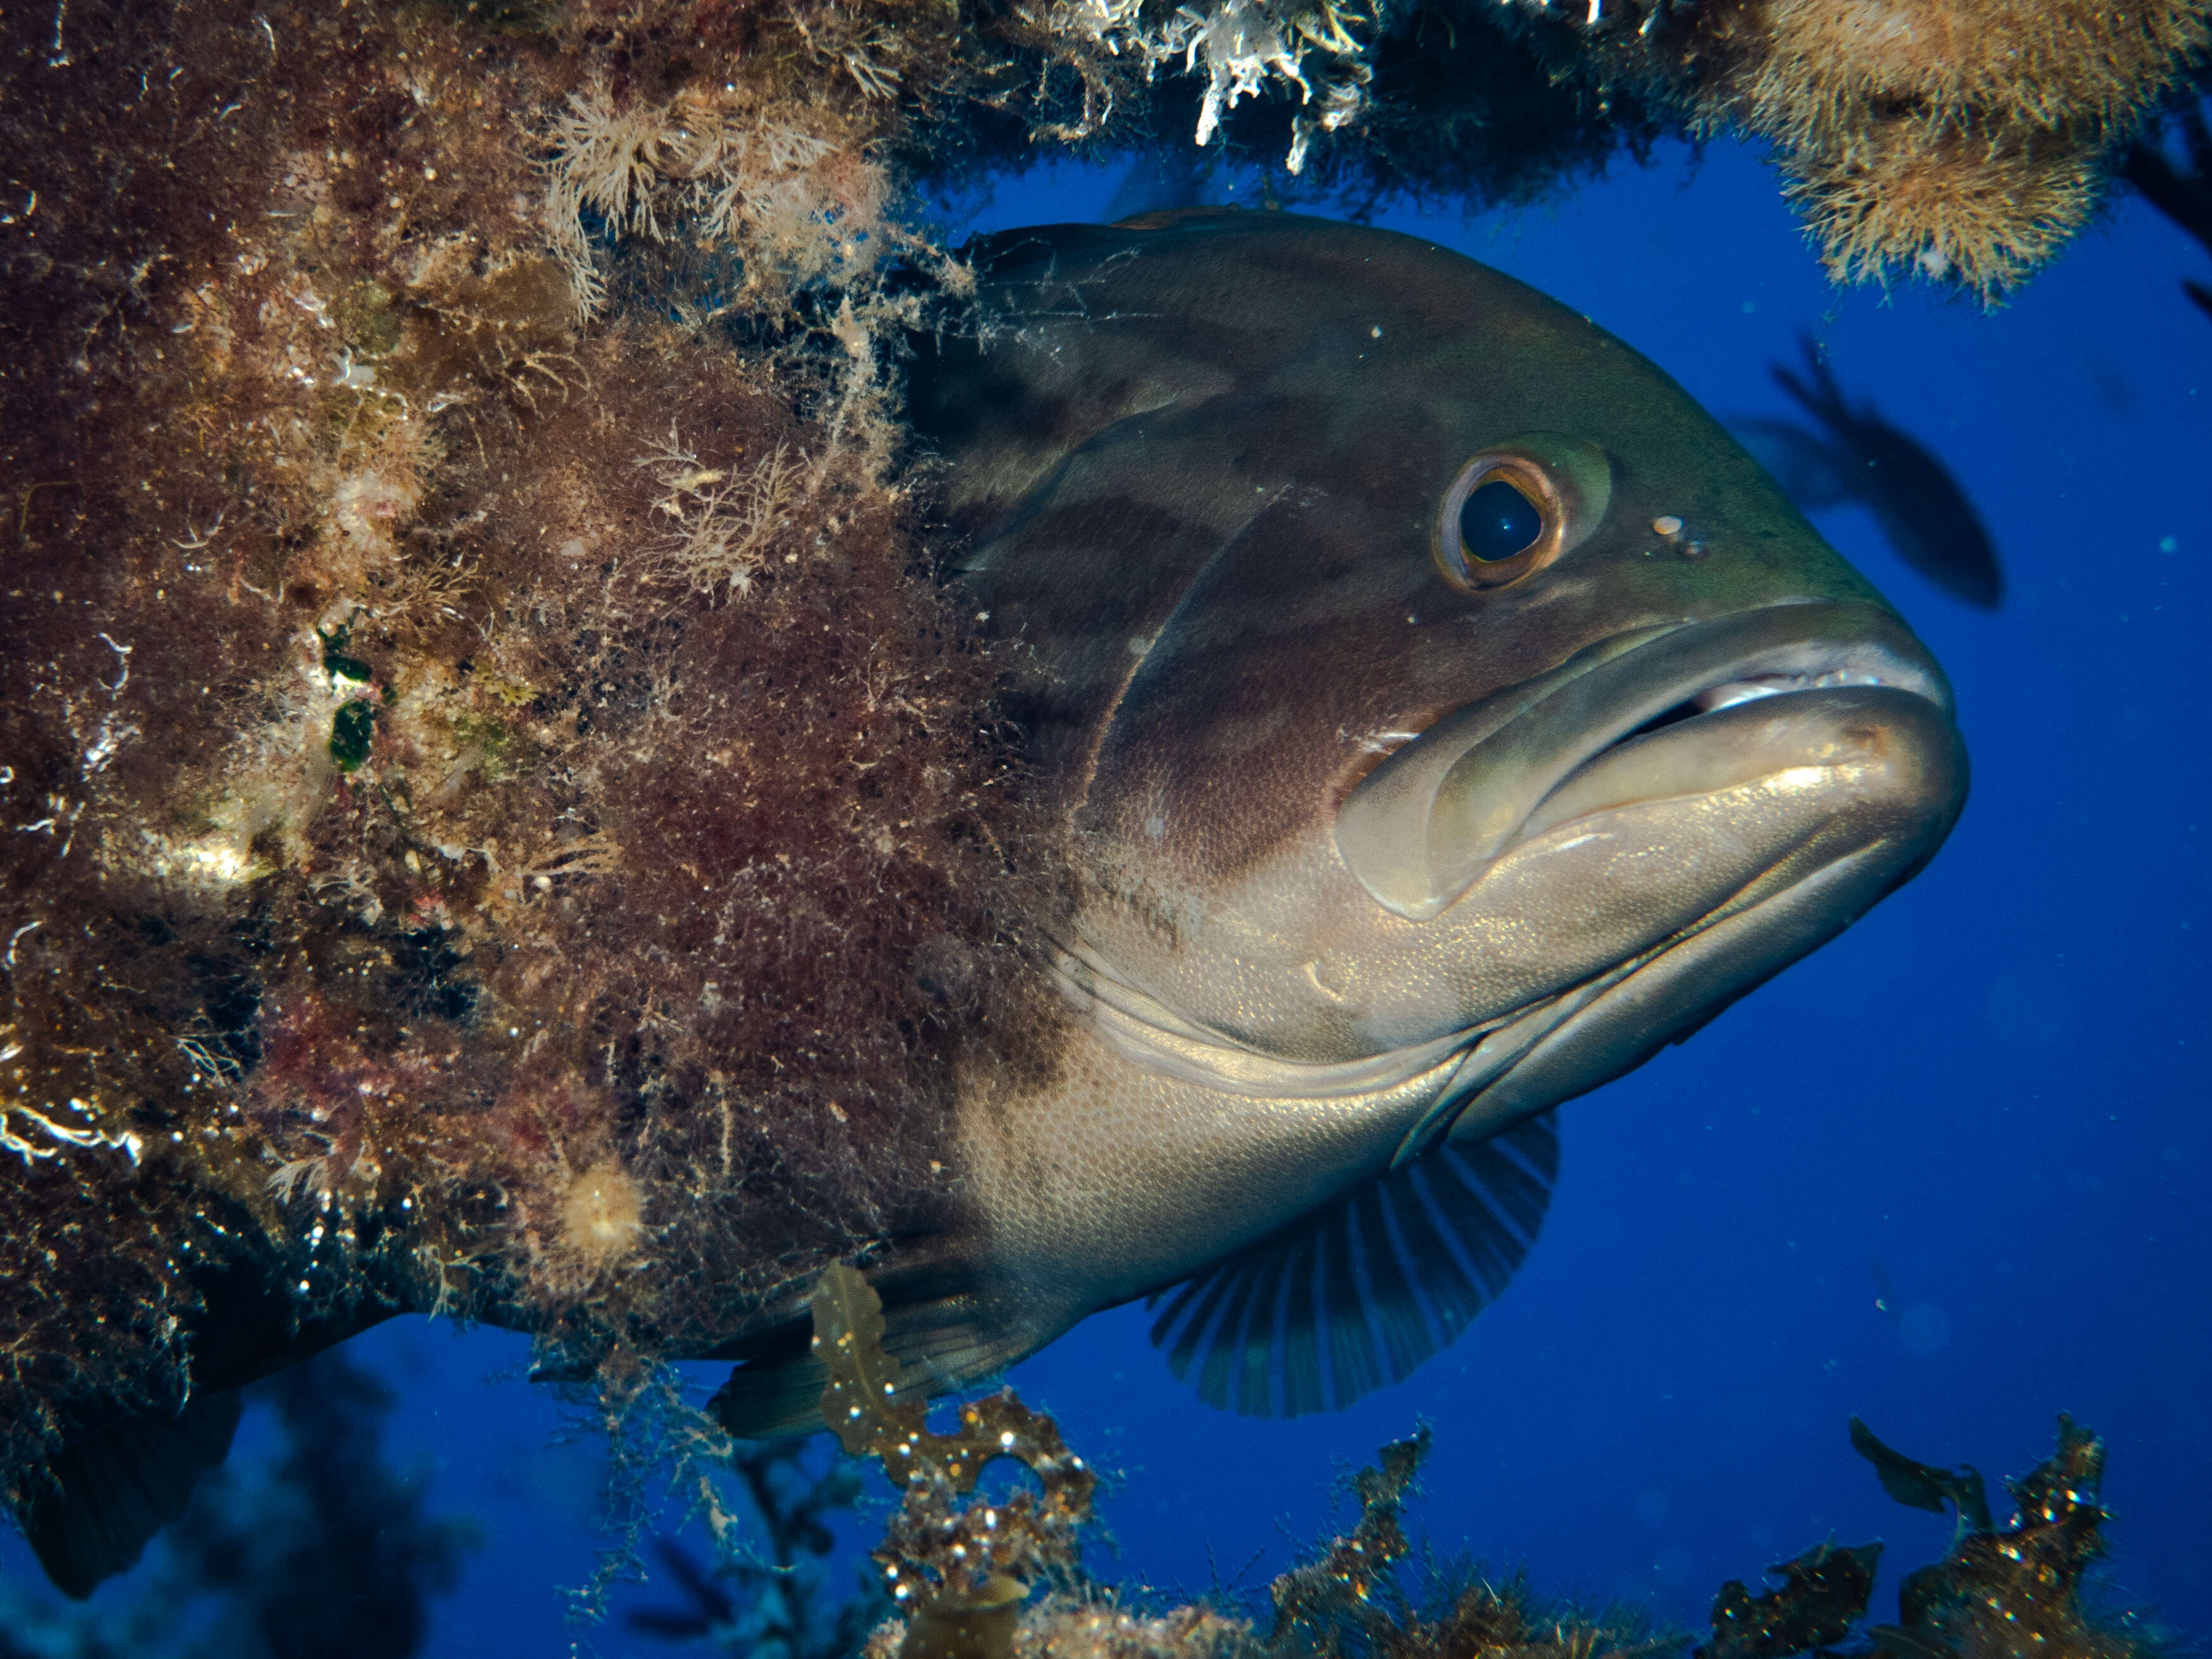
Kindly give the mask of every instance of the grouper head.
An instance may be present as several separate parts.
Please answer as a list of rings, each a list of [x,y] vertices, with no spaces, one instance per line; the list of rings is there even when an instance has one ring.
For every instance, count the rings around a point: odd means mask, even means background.
[[[1173,1294],[1155,1334],[1211,1400],[1267,1413],[1340,1403],[1449,1342],[1528,1248],[1557,1165],[1550,1109],[1625,1073],[1845,927],[1929,858],[1961,808],[1966,766],[1944,676],[1894,611],[1818,536],[1754,461],[1665,374],[1587,319],[1505,276],[1415,238],[1282,214],[1203,214],[1005,234],[981,249],[981,337],[926,346],[914,380],[916,420],[947,461],[954,515],[972,535],[963,580],[1019,656],[1016,706],[1063,815],[1079,895],[1056,931],[1054,963],[1076,1030],[1057,1080],[1027,1094],[980,1091],[964,1132],[977,1255],[1000,1274],[991,1319],[1021,1330],[995,1357],[1031,1347],[1093,1309],[1148,1291]]]

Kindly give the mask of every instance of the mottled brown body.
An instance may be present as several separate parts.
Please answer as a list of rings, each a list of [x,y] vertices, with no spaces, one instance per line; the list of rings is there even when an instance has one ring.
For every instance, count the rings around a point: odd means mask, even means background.
[[[1070,1021],[1062,1070],[1038,1088],[967,1073],[959,1108],[967,1212],[951,1249],[974,1279],[951,1296],[887,1289],[892,1346],[955,1381],[1024,1353],[1095,1309],[1193,1279],[1155,1332],[1217,1403],[1293,1412],[1348,1400],[1448,1342],[1528,1247],[1557,1163],[1548,1109],[1626,1070],[1836,931],[1918,865],[1956,812],[1964,775],[1941,674],[1867,584],[1821,544],[1766,476],[1664,376],[1597,328],[1508,278],[1419,240],[1286,216],[1203,213],[1002,234],[982,253],[981,336],[927,349],[915,375],[914,417],[947,456],[952,512],[974,540],[962,580],[1014,653],[1012,701],[1073,861],[1073,908],[1047,924]],[[1498,580],[1447,570],[1439,503],[1492,453],[1553,504],[1534,552]],[[771,1370],[757,1367],[723,1396],[733,1424],[779,1423]]]

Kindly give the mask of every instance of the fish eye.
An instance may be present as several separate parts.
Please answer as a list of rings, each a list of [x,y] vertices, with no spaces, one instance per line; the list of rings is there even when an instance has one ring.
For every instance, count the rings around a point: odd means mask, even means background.
[[[1542,511],[1510,478],[1494,475],[1469,492],[1459,517],[1461,544],[1468,559],[1475,563],[1497,563],[1516,556],[1534,544],[1544,529]]]
[[[1433,550],[1439,569],[1450,583],[1466,591],[1504,586],[1542,568],[1586,539],[1603,516],[1610,497],[1611,468],[1602,451],[1583,440],[1539,432],[1480,453],[1461,469],[1441,505],[1433,535]]]

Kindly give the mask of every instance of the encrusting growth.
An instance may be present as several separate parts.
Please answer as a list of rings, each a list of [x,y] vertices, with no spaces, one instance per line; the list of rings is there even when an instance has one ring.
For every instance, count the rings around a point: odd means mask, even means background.
[[[562,1200],[558,1247],[594,1275],[617,1262],[634,1248],[644,1232],[637,1184],[611,1158],[584,1170],[570,1184]]]
[[[1017,9],[1018,39],[1066,64],[1082,89],[1082,118],[1073,128],[1040,122],[1037,136],[1093,137],[1195,99],[1194,143],[1253,147],[1285,167],[1284,192],[1346,191],[1364,202],[1391,193],[1516,195],[1491,169],[1492,149],[1509,133],[1525,171],[1572,169],[1596,158],[1571,137],[1572,118],[1543,108],[1516,81],[1533,70],[1636,146],[1658,131],[1735,134],[1771,143],[1784,185],[1838,282],[1920,276],[1995,301],[2041,266],[2089,220],[2129,143],[2156,107],[2203,68],[2212,7],[2201,0],[1584,0],[1434,7],[1391,0],[1355,12],[1328,0],[1218,0],[1173,9],[1115,1]]]
[[[116,1409],[160,1411],[236,1380],[189,1331],[215,1284],[269,1285],[270,1340],[330,1340],[405,1306],[535,1330],[546,1372],[582,1378],[610,1354],[698,1348],[822,1265],[948,1202],[941,1152],[951,1069],[1009,953],[1012,876],[1033,838],[992,709],[996,661],[940,587],[895,412],[890,341],[935,300],[891,288],[894,173],[874,146],[906,118],[858,84],[788,78],[780,52],[842,39],[838,13],[716,27],[676,9],[609,26],[581,15],[519,32],[446,9],[328,11],[196,0],[164,23],[94,0],[68,7],[61,63],[45,20],[9,13],[0,142],[26,194],[0,214],[9,584],[1,601],[0,1147],[14,1173],[0,1187],[0,1486],[27,1502],[56,1448]],[[957,1000],[915,970],[951,939],[971,968]]]

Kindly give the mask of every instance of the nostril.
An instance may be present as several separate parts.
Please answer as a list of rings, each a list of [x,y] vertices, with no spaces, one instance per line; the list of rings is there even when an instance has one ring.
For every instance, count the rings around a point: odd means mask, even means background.
[[[1683,558],[1698,561],[1705,558],[1711,550],[1707,533],[1699,526],[1672,514],[1656,517],[1651,523],[1651,530],[1668,549]]]

